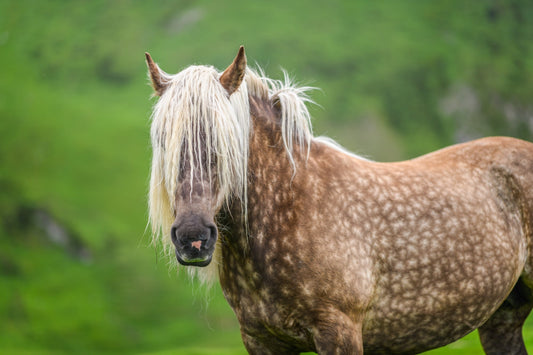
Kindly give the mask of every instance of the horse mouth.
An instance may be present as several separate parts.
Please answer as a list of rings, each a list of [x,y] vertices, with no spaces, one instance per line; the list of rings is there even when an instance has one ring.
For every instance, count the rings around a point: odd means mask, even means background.
[[[212,255],[211,254],[207,255],[198,255],[190,256],[182,255],[176,248],[176,257],[178,261],[181,265],[187,266],[191,266],[204,267],[210,264],[210,263],[212,259]]]

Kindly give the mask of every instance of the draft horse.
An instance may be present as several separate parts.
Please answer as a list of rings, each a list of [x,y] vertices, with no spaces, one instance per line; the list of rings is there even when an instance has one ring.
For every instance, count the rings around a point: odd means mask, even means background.
[[[152,113],[151,140],[153,151],[149,197],[149,214],[155,242],[207,281],[219,278],[225,297],[238,318],[245,347],[252,354],[294,354],[305,351],[333,354],[412,354],[443,346],[477,329],[486,354],[527,354],[522,336],[522,325],[532,308],[533,264],[533,144],[512,138],[492,137],[452,146],[408,161],[389,163],[370,162],[348,152],[328,138],[313,137],[309,120],[307,88],[298,88],[288,80],[273,80],[247,67],[243,46],[232,63],[222,74],[210,66],[192,66],[173,76],[166,73],[146,54],[151,82],[158,98]]]

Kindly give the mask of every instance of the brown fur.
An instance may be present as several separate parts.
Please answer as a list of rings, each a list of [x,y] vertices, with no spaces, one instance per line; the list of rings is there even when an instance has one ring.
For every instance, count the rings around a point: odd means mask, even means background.
[[[231,229],[225,238],[220,278],[225,295],[241,323],[243,338],[250,353],[297,353],[301,351],[315,351],[326,354],[374,353],[378,354],[417,353],[447,344],[485,324],[479,331],[487,353],[514,353],[525,353],[521,336],[521,327],[533,304],[530,287],[532,276],[524,267],[531,262],[530,214],[533,209],[533,144],[508,138],[490,138],[448,148],[411,161],[387,164],[359,161],[321,144],[313,144],[308,162],[301,160],[293,180],[289,161],[280,158],[283,150],[276,124],[276,115],[270,104],[251,99],[255,127],[250,151],[249,220],[251,237],[247,239],[238,223],[227,222]]]
[[[241,84],[245,74],[246,68],[246,57],[244,53],[244,48],[245,47],[241,46],[238,53],[233,62],[222,74],[220,78],[220,82],[224,88],[225,88],[229,95],[233,94],[238,88]]]
[[[157,65],[152,59],[149,53],[146,52],[145,55],[148,68],[152,86],[157,96],[161,96],[166,89],[169,81],[165,78],[164,74]]]
[[[280,127],[280,106],[270,98],[250,95],[249,100],[252,125],[248,162],[247,214],[237,198],[225,205],[215,202],[216,188],[199,180],[197,186],[178,185],[175,224],[193,230],[205,228],[214,220],[221,234],[219,274],[224,295],[238,318],[244,343],[250,354],[294,354],[304,351],[315,351],[321,354],[403,354],[414,354],[445,345],[478,328],[486,354],[526,354],[521,333],[522,325],[533,306],[533,245],[532,241],[533,201],[533,144],[512,138],[494,137],[457,145],[408,161],[395,163],[375,163],[356,158],[319,140],[312,140],[309,153],[299,145],[294,145],[293,162],[286,154]],[[220,78],[229,95],[240,85],[244,52],[241,48],[234,62]],[[202,219],[199,228],[190,221]]]

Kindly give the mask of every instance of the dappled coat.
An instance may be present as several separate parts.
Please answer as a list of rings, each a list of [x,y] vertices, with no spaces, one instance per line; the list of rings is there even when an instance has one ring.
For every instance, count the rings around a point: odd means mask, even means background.
[[[153,109],[151,133],[153,152],[149,207],[155,242],[161,238],[165,247],[206,281],[219,277],[225,296],[240,322],[243,342],[251,354],[289,354],[312,350],[322,354],[417,353],[447,344],[477,328],[487,354],[526,354],[520,329],[532,306],[533,144],[510,138],[488,138],[447,148],[416,159],[395,163],[374,163],[347,152],[329,139],[312,137],[305,88],[266,78],[247,68],[242,46],[233,63],[221,74],[212,67],[193,66],[175,75],[166,74],[146,55],[151,79],[159,100]]]

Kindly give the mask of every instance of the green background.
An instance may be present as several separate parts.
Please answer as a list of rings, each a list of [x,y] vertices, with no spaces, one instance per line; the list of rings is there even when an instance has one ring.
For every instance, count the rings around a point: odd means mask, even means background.
[[[281,66],[303,84],[322,88],[311,95],[319,105],[311,108],[315,134],[330,136],[357,153],[381,161],[403,160],[454,143],[489,135],[507,135],[533,140],[533,1],[258,1],[125,1],[58,1],[0,0],[0,353],[38,353],[244,354],[236,319],[222,297],[218,285],[207,291],[192,281],[151,247],[147,227],[146,196],[150,162],[149,117],[153,101],[147,79],[143,53],[148,50],[165,71],[174,73],[191,64],[210,64],[222,70],[231,62],[240,44],[245,45],[249,63],[259,63],[270,77],[281,78]],[[476,333],[433,353],[482,354]],[[533,352],[533,322],[528,320],[524,333],[529,348]]]

